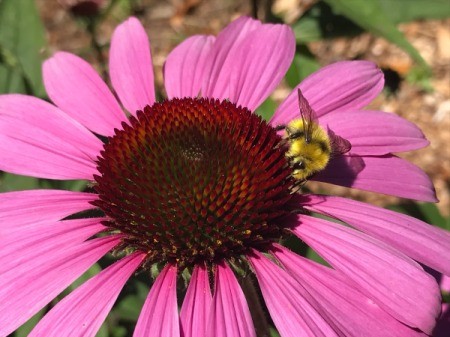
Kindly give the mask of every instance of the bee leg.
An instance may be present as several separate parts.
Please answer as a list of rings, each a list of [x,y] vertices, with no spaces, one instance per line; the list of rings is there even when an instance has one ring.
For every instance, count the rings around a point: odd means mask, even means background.
[[[278,142],[274,147],[275,149],[286,146],[288,144],[289,140],[288,138],[282,138],[281,141]]]
[[[298,193],[306,182],[306,180],[296,180],[291,190],[291,194]]]
[[[292,210],[292,213],[298,214],[302,214],[309,215],[311,214],[311,212],[307,210],[302,208],[300,208]]]
[[[274,127],[275,131],[280,131],[286,128],[286,126],[284,125],[279,125]]]

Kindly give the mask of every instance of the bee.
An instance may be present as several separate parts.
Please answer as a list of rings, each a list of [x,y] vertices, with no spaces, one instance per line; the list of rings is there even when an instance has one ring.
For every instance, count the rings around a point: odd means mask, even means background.
[[[347,153],[351,148],[350,142],[336,135],[333,131],[324,129],[318,124],[316,114],[303,95],[300,89],[298,89],[298,101],[300,114],[301,118],[295,119],[291,121],[286,125],[277,126],[275,130],[280,130],[285,129],[285,135],[284,142],[289,146],[286,152],[286,156],[293,171],[292,176],[301,182],[305,181],[313,175],[325,169],[331,158],[334,155]]]

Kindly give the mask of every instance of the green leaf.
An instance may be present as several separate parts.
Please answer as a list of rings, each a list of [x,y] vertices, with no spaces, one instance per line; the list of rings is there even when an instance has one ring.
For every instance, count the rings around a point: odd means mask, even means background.
[[[389,19],[378,0],[325,0],[334,10],[336,12],[344,15],[361,27],[373,33],[386,39],[395,44],[409,54],[418,65],[425,70],[427,74],[431,74],[431,69],[424,60],[415,48],[407,41],[403,35]]]
[[[411,216],[428,223],[450,231],[450,217],[445,218],[434,203],[420,203],[409,201],[400,204],[392,205],[385,207],[388,209],[405,214]]]
[[[273,100],[273,99],[269,97],[260,105],[256,111],[256,115],[257,114],[263,118],[264,120],[269,121],[276,109],[277,105]]]
[[[90,268],[78,278],[61,293],[58,297],[59,298],[63,298],[68,295],[91,278],[95,276],[99,273],[100,273],[102,269],[98,263],[97,263],[93,265]]]
[[[98,263],[97,263],[93,265],[84,273],[67,288],[64,292],[66,294],[71,292],[80,286],[93,277],[100,273],[102,269]]]
[[[100,328],[96,335],[96,337],[108,337],[110,336],[108,326],[106,321],[105,321]]]
[[[405,22],[422,19],[442,19],[450,16],[450,2],[447,0],[377,0],[389,19],[395,23]]]
[[[130,336],[130,334],[125,327],[121,326],[115,326],[113,331],[112,332],[112,336],[115,337],[123,337]]]
[[[418,208],[422,214],[422,218],[428,223],[439,227],[444,229],[448,229],[447,226],[447,220],[440,212],[435,203],[417,203]]]
[[[32,317],[24,324],[19,328],[16,331],[14,336],[17,337],[24,337],[28,336],[31,331],[37,324],[44,315],[48,309],[45,307],[37,313]]]
[[[118,317],[124,320],[127,320],[132,322],[136,322],[144,302],[139,299],[136,295],[129,295],[119,302],[115,311]]]
[[[137,280],[135,284],[137,288],[135,294],[131,294],[121,299],[114,310],[114,314],[121,319],[126,320],[132,322],[136,322],[140,312],[142,308],[148,293],[149,289],[144,283],[138,281]]]
[[[355,36],[363,32],[361,28],[344,16],[335,14],[329,5],[323,2],[318,2],[309,10],[295,23],[292,26],[296,39],[297,43],[302,44],[323,39],[332,38],[342,36]]]
[[[76,191],[83,191],[86,187],[88,183],[84,180],[54,180],[45,179],[41,180],[41,188],[58,189]]]
[[[327,266],[329,266],[329,264],[318,254],[311,248],[308,248],[306,255],[307,258],[320,264]]]
[[[270,337],[281,337],[279,333],[273,328],[270,328]]]
[[[292,25],[292,27],[297,43],[306,43],[315,41],[319,40],[323,38],[322,32],[318,18],[307,16],[302,18]]]
[[[450,303],[450,293],[446,292],[442,292],[442,299],[443,303]]]
[[[40,96],[44,96],[45,92],[42,81],[41,70],[42,60],[41,51],[45,45],[45,34],[43,25],[37,10],[35,1],[31,0],[1,0],[0,5],[0,57],[1,61],[0,74],[0,89],[10,92],[17,90]]]
[[[407,80],[411,83],[418,85],[424,90],[427,92],[433,92],[434,88],[430,80],[430,75],[428,69],[426,69],[422,67],[413,67],[409,72],[406,77]]]
[[[18,190],[24,190],[35,189],[39,188],[39,181],[37,178],[17,175],[7,173],[3,173],[0,177],[0,192],[4,192]]]
[[[18,63],[16,58],[8,51],[0,45],[0,93],[8,93],[12,92],[19,93],[26,93],[26,88],[25,81],[22,75],[22,73],[17,67]]]

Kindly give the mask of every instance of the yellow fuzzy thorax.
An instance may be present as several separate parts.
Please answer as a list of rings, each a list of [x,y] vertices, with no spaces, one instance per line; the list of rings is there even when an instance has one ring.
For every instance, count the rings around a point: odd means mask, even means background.
[[[305,127],[303,119],[295,119],[288,124],[286,128],[287,137],[289,148],[286,154],[293,169],[293,173],[292,175],[295,179],[304,180],[325,168],[329,161],[331,153],[331,147],[329,135],[323,128],[313,121],[309,121],[311,124],[309,130],[309,137],[306,137]]]

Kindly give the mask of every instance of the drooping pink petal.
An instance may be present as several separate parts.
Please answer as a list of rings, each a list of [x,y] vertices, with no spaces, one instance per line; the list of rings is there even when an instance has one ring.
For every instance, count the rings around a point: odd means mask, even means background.
[[[241,46],[234,57],[233,67],[230,74],[230,93],[229,100],[239,105],[243,106],[253,111],[263,102],[281,81],[290,65],[294,56],[295,50],[295,37],[290,27],[285,25],[280,25],[264,24],[260,28],[249,33],[242,42]]]
[[[394,114],[378,111],[363,111],[343,111],[337,114],[327,114],[320,119],[320,123],[324,126],[328,126],[333,132],[351,142],[352,147],[351,153],[361,155],[382,155],[392,153],[414,150],[427,146],[429,143],[419,128],[414,124]]]
[[[204,81],[202,87],[202,96],[221,99],[226,99],[230,97],[230,81],[232,69],[236,67],[235,58],[240,49],[245,38],[254,30],[261,26],[261,22],[248,17],[241,17],[231,23],[219,33],[209,55],[205,66]]]
[[[215,36],[197,35],[189,38],[184,41],[173,50],[168,56],[164,65],[164,83],[168,98],[197,97],[200,92],[204,77],[206,63],[211,49],[215,40]]]
[[[150,45],[148,37],[141,23],[136,18],[131,17],[116,28],[111,39],[110,56],[109,66],[111,82],[124,107],[133,115],[137,110],[141,110],[147,105],[152,105],[155,101],[154,77]]]
[[[17,273],[26,273],[28,260],[33,259],[36,254],[45,254],[53,251],[58,248],[63,249],[74,244],[79,244],[90,237],[102,231],[106,228],[101,224],[102,218],[88,218],[86,219],[81,219],[60,221],[51,223],[41,223],[36,226],[28,228],[24,227],[9,233],[1,237],[1,243],[3,248],[0,251],[0,273],[4,281],[9,277],[13,279],[17,278]],[[28,265],[32,268],[36,266],[32,264]]]
[[[223,263],[216,266],[215,285],[215,291],[211,308],[206,336],[223,337],[257,337],[249,310],[248,305],[241,288],[233,272],[227,264]]]
[[[92,175],[96,170],[95,160],[102,147],[101,141],[81,125],[54,106],[44,101],[34,97],[16,94],[0,95],[0,158],[0,170],[8,171],[13,173],[52,179],[92,179]]]
[[[247,256],[256,274],[261,291],[273,321],[279,332],[282,337],[337,337],[338,333],[331,327],[324,317],[321,308],[317,308],[317,303],[310,303],[305,296],[307,294],[305,290],[292,276],[258,252],[254,251],[255,256]]]
[[[120,128],[121,122],[127,119],[116,100],[107,86],[90,64],[77,56],[66,52],[59,52],[43,63],[43,75],[45,87],[49,96],[54,103],[73,118],[89,129],[99,134],[106,136],[110,136],[114,134],[114,128]]]
[[[95,336],[101,325],[112,307],[124,285],[140,264],[145,256],[143,253],[135,253],[124,258],[118,261],[87,281],[66,297],[53,308],[37,325],[28,336],[31,337],[67,337],[82,336],[84,337]]]
[[[32,228],[35,224],[55,222],[75,213],[94,208],[95,207],[89,203],[97,198],[96,194],[58,190],[31,190],[27,191],[18,191],[3,193],[0,194],[0,238],[10,232],[13,232],[23,227]]]
[[[333,267],[344,274],[353,285],[387,312],[400,321],[412,327],[430,334],[440,311],[440,296],[439,289],[434,279],[428,274],[416,263],[405,255],[380,241],[363,233],[347,227],[301,214],[301,223],[291,231],[320,254]]]
[[[334,270],[315,263],[293,253],[277,244],[277,249],[273,251],[273,255],[277,258],[294,278],[307,289],[311,296],[319,302],[328,319],[332,321],[337,328],[347,337],[413,337],[426,336],[425,334],[410,328],[400,322],[384,311],[372,301],[347,283],[346,278]]]
[[[338,197],[314,195],[306,195],[302,197],[302,206],[309,210],[334,217],[347,223],[385,242],[414,259],[436,270],[445,274],[450,275],[450,260],[447,255],[450,251],[450,233],[437,227],[431,226],[424,222],[409,216],[353,200]]]
[[[133,336],[136,337],[160,336],[171,337],[180,337],[180,332],[176,291],[176,287],[177,267],[173,265],[168,264],[161,272],[152,286],[138,319]]]
[[[204,265],[195,266],[180,313],[181,333],[181,337],[206,337],[206,331],[209,313],[211,307],[212,299],[207,269]]]
[[[422,201],[435,202],[437,201],[433,184],[430,179],[421,169],[405,160],[392,155],[378,156],[366,156],[345,155],[332,158],[327,167],[312,178],[314,180],[352,188],[417,200]]]
[[[335,113],[350,110],[358,110],[364,107],[374,99],[381,91],[384,85],[384,77],[382,72],[374,63],[366,61],[345,61],[332,64],[325,67],[314,73],[301,82],[278,108],[270,121],[271,125],[285,125],[292,120],[300,117],[298,104],[297,87],[301,89],[302,93],[319,117],[327,114],[331,112]]]
[[[100,258],[117,245],[121,238],[115,236],[92,240],[79,244],[73,244],[67,247],[50,250],[43,254],[38,250],[33,258],[18,266],[15,279],[0,277],[0,336],[6,336],[21,325],[53,299]],[[50,248],[42,241],[36,248],[43,250]]]

